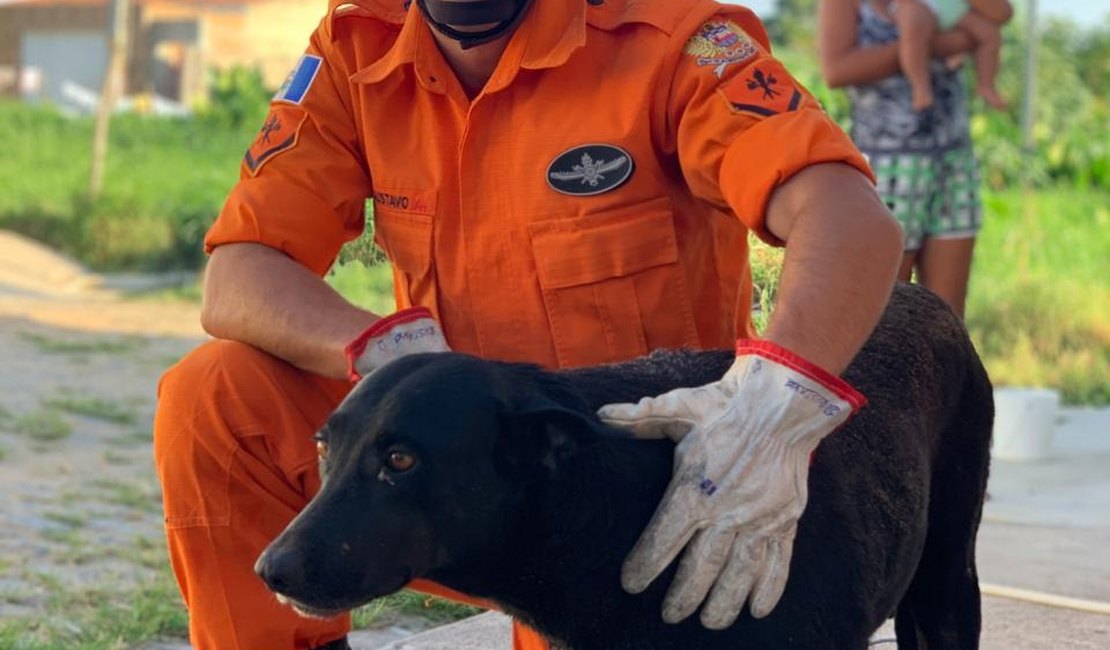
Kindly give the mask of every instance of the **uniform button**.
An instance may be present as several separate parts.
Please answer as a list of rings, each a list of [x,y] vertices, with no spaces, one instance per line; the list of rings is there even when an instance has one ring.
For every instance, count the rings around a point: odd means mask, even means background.
[[[603,4],[604,0],[587,0],[588,4],[595,6],[599,6]]]

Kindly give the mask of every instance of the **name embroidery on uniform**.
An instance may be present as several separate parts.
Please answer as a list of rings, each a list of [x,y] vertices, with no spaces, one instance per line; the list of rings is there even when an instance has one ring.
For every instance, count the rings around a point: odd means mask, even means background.
[[[684,53],[694,57],[698,66],[714,66],[713,73],[720,79],[729,65],[746,61],[758,53],[757,47],[741,27],[729,20],[721,18],[714,18],[706,23],[693,35],[684,48]]]
[[[398,189],[376,189],[373,193],[374,205],[375,209],[392,210],[424,215],[431,215],[435,214],[436,193],[432,190]]]

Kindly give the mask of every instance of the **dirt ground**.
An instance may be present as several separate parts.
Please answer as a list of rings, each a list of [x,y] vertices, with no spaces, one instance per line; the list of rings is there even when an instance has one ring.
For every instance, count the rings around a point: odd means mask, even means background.
[[[98,286],[96,279],[49,252],[16,237],[0,232],[0,424],[0,489],[5,495],[0,513],[0,618],[33,614],[56,589],[131,582],[152,569],[136,558],[161,544],[161,498],[152,474],[150,432],[156,379],[161,371],[201,340],[194,306],[181,301],[127,301],[117,292]]]
[[[167,566],[161,522],[161,495],[152,467],[151,429],[158,376],[203,339],[197,304],[166,291],[135,294],[131,289],[173,284],[179,277],[98,277],[34,242],[0,230],[0,494],[0,621],[48,616],[60,596],[146,584],[158,576],[166,586]],[[373,646],[402,637],[429,625],[407,620],[402,624],[362,633]],[[184,647],[171,641],[143,646],[147,648]],[[170,586],[166,597],[177,598]]]
[[[152,285],[166,278],[106,278],[94,276],[34,243],[0,231],[0,493],[0,620],[37,616],[59,591],[132,584],[166,571],[159,491],[151,463],[151,428],[157,379],[163,370],[203,340],[196,303],[177,298],[129,295],[125,288]],[[995,462],[979,547],[982,581],[1106,603],[1110,601],[1110,456],[1110,412],[1075,409],[1062,416],[1058,456],[1041,463]],[[995,650],[1110,648],[1110,615],[1086,613],[993,597],[984,602],[984,648]],[[415,622],[357,634],[357,646],[366,650],[412,635],[421,625]],[[188,645],[171,639],[144,644],[145,650],[182,650]],[[420,644],[417,636],[397,648],[452,647],[461,637],[453,630],[448,645]],[[478,638],[495,639],[507,633],[502,623],[497,633],[477,631]]]

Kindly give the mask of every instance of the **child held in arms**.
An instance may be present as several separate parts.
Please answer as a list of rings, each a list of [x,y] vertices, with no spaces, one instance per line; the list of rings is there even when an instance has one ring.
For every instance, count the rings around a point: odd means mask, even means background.
[[[892,14],[899,31],[899,58],[902,70],[910,82],[913,108],[921,112],[929,109],[934,101],[931,77],[929,48],[931,39],[936,32],[957,29],[967,32],[976,43],[972,55],[977,78],[976,91],[990,107],[1001,110],[1008,104],[995,87],[995,80],[999,66],[1001,41],[1001,25],[1006,21],[993,19],[976,9],[976,0],[891,0]],[[948,61],[950,65],[959,65],[961,56]]]

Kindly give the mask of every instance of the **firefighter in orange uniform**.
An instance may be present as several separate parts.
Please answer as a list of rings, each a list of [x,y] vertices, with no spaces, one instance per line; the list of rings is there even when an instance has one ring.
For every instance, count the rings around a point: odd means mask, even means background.
[[[400,354],[445,349],[560,368],[628,359],[664,347],[721,348],[752,337],[748,232],[788,251],[775,313],[763,341],[738,347],[736,398],[796,415],[800,407],[742,373],[752,354],[804,373],[848,414],[862,402],[836,378],[866,339],[888,298],[901,254],[901,233],[872,189],[869,168],[848,139],[772,54],[762,24],[748,9],[706,0],[390,0],[333,0],[302,58],[272,101],[268,118],[243,160],[241,177],[209,234],[202,325],[214,337],[169,370],[160,385],[154,454],[163,489],[171,563],[190,613],[191,641],[198,650],[279,650],[347,647],[348,618],[306,619],[279,604],[251,569],[258,555],[319,489],[313,433],[358,378]],[[636,592],[686,546],[663,616],[677,621],[705,602],[701,620],[710,627],[729,624],[750,596],[754,614],[769,612],[785,580],[793,529],[790,520],[770,535],[747,526],[759,516],[723,476],[702,479],[706,526],[679,521],[674,512],[697,507],[681,484],[672,489],[626,567],[625,587]],[[374,236],[392,263],[397,313],[384,317],[350,305],[322,280],[342,245],[361,234],[366,198],[374,199]],[[779,435],[790,439],[789,467],[839,422],[817,423],[804,413],[799,430],[784,432],[772,416],[740,436],[691,430],[711,453],[738,440],[751,447]],[[607,408],[602,417],[648,435],[647,420],[685,416],[662,402]],[[721,543],[766,550],[763,577],[704,559]],[[537,634],[516,624],[514,649],[547,648]],[[805,492],[764,508],[801,515]],[[417,583],[412,587],[459,598],[436,585]],[[770,462],[768,472],[799,478]]]

